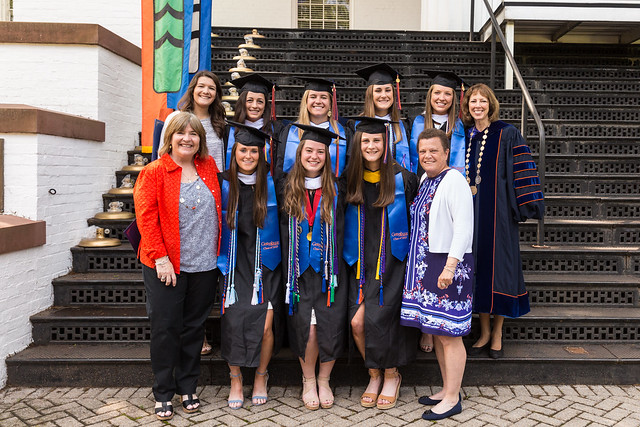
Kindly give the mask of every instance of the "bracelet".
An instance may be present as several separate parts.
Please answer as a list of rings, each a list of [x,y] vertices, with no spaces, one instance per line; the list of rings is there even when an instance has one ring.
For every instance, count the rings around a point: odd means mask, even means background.
[[[169,262],[169,260],[168,255],[167,257],[163,257],[164,259],[164,260],[159,262],[158,260],[155,261],[155,265],[157,266],[159,265],[163,265]],[[161,257],[160,259],[162,259]]]
[[[455,271],[451,269],[446,266],[442,268],[445,270],[446,270],[454,275],[455,275]]]

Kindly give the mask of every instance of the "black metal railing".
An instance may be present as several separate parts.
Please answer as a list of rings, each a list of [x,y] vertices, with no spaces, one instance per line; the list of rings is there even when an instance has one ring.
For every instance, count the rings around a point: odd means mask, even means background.
[[[545,171],[546,163],[545,155],[546,151],[545,131],[542,121],[515,60],[488,0],[483,0],[490,18],[492,25],[491,77],[493,83],[495,68],[495,36],[497,35],[503,47],[507,59],[512,68],[522,94],[521,132],[524,136],[526,132],[527,114],[527,106],[537,125],[539,135],[539,150],[538,171],[541,187],[544,192]],[[538,221],[537,234],[537,246],[544,246],[544,217]],[[474,0],[472,0],[471,4],[473,17]]]

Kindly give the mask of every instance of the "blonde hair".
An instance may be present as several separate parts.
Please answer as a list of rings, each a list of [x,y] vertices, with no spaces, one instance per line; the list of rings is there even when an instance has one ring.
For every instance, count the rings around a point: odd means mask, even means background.
[[[180,112],[171,118],[167,126],[162,147],[158,151],[158,156],[160,157],[167,153],[170,154],[172,151],[171,141],[174,134],[185,129],[189,124],[199,137],[199,147],[196,156],[202,159],[206,158],[209,155],[206,143],[206,132],[200,120],[193,113],[187,112]]]
[[[453,91],[453,97],[452,104],[448,112],[448,129],[446,133],[447,137],[451,138],[455,124],[457,112],[457,100],[456,93],[455,89],[450,88],[446,86],[441,86],[450,89]],[[434,83],[429,88],[427,93],[425,109],[425,129],[433,128],[433,121],[431,118],[433,112],[433,108],[431,104],[431,101],[434,89]]]
[[[489,108],[488,117],[491,124],[499,119],[499,103],[494,93],[490,87],[485,84],[480,83],[472,86],[465,92],[461,108],[463,122],[469,126],[474,124],[475,122],[469,111],[469,103],[471,96],[475,95],[476,93],[486,98],[489,102]]]
[[[306,125],[312,124],[311,123],[307,107],[307,104],[310,92],[310,90],[305,90],[300,102],[299,111],[297,122]],[[330,109],[328,116],[328,120],[332,129],[334,133],[339,134],[338,122],[333,119]],[[333,105],[333,98],[331,93],[329,93],[329,99],[330,105]],[[302,136],[303,131],[299,129],[298,134],[299,140]]]

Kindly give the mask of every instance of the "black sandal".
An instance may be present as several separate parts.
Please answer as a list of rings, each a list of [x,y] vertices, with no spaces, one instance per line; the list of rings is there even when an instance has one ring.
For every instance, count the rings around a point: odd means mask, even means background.
[[[158,420],[164,421],[172,419],[174,413],[172,404],[169,400],[168,402],[157,402],[155,403],[160,403],[163,405],[155,408],[155,414]],[[165,413],[170,411],[170,415],[160,416],[159,414],[161,412]]]
[[[188,394],[186,399],[181,398],[182,400],[182,404],[183,410],[187,413],[194,413],[200,410],[200,402],[198,398],[193,398],[193,394]],[[189,409],[188,408],[189,405],[196,406]]]

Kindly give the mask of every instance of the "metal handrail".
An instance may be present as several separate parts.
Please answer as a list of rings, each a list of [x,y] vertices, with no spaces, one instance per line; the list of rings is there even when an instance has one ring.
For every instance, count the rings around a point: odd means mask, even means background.
[[[545,173],[546,159],[545,161],[546,146],[544,126],[530,94],[513,56],[506,41],[505,37],[492,10],[488,0],[483,0],[490,17],[494,33],[498,35],[506,56],[512,68],[523,96],[522,114],[521,123],[521,132],[524,136],[526,131],[525,124],[525,102],[532,114],[538,128],[539,136],[539,150],[538,171],[541,189],[544,189]],[[538,221],[537,234],[537,246],[544,246],[544,216]]]

